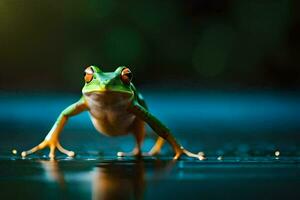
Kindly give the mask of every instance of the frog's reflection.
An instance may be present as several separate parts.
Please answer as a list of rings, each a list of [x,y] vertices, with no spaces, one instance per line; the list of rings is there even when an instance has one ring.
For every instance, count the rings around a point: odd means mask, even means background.
[[[145,178],[146,174],[152,178],[157,177],[161,171],[170,170],[173,162],[169,163],[166,163],[159,160],[146,160],[138,159],[140,160],[126,161],[109,161],[100,163],[95,170],[95,174],[93,182],[93,199],[102,200],[127,199],[143,199],[143,196],[146,184]]]
[[[43,160],[39,161],[41,163],[43,170],[44,168],[46,178],[50,181],[56,182],[60,187],[61,189],[65,189],[66,186],[65,181],[64,174],[62,173],[58,163],[58,161],[54,160]]]
[[[114,199],[141,199],[144,190],[145,184],[145,174],[144,163],[141,161],[137,161],[132,163],[112,162],[108,162],[102,163],[97,167],[95,171],[96,175],[94,176],[93,185],[93,199],[103,199],[107,200]]]
[[[161,175],[165,175],[167,173],[171,170],[174,163],[173,161],[149,160],[138,159],[134,160],[118,160],[102,161],[94,168],[93,173],[86,173],[91,175],[92,191],[92,195],[93,199],[102,200],[127,199],[143,199],[143,196],[146,185],[146,174],[148,179],[155,179],[160,178]],[[67,192],[66,188],[68,183],[65,180],[64,174],[61,169],[60,162],[53,160],[43,160],[45,161],[40,161],[41,165],[45,172],[45,175],[48,181],[52,181],[57,183],[63,193]]]

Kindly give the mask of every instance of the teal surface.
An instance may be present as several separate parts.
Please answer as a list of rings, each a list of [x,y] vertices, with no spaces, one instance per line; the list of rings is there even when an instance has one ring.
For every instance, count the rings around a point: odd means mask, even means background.
[[[52,161],[47,158],[48,151],[44,150],[25,159],[19,156],[20,152],[33,146],[42,140],[61,110],[69,104],[77,100],[78,96],[69,95],[31,94],[2,94],[0,99],[0,123],[1,127],[0,138],[0,199],[223,199],[300,199],[300,191],[297,189],[300,183],[300,115],[299,96],[291,93],[280,94],[268,92],[260,93],[211,93],[207,92],[191,93],[161,93],[146,91],[144,95],[147,100],[151,111],[170,127],[174,134],[185,147],[195,152],[203,151],[207,158],[201,161],[183,157],[180,161],[172,162],[172,152],[169,146],[165,145],[160,156],[141,159],[127,158],[121,159],[116,156],[117,151],[130,151],[134,146],[134,139],[130,136],[112,138],[104,136],[95,131],[90,121],[87,113],[72,118],[62,134],[61,141],[66,148],[77,152],[77,156],[73,159],[67,158],[59,153],[56,160]],[[146,151],[150,149],[157,137],[149,128],[147,136],[142,150]],[[275,156],[276,151],[280,152],[280,156]],[[13,154],[12,150],[17,150],[17,155]]]
[[[205,161],[198,161],[186,159],[176,162],[172,162],[170,157],[150,158],[141,160],[127,159],[118,159],[111,157],[81,156],[75,159],[66,159],[60,158],[55,161],[51,161],[35,157],[31,159],[10,158],[9,160],[1,158],[0,163],[1,172],[0,181],[1,191],[0,195],[1,199],[124,199],[221,199],[225,198],[236,199],[299,199],[300,195],[298,188],[300,181],[300,170],[299,159],[283,158],[276,160],[261,158],[253,158],[246,160],[226,159],[220,162],[214,158],[209,158]]]

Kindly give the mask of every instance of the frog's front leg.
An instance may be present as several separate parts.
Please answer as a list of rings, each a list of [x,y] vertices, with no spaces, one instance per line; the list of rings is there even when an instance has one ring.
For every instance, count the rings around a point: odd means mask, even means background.
[[[130,106],[128,110],[133,113],[139,118],[143,120],[147,123],[148,123],[151,128],[161,137],[167,141],[172,147],[175,153],[175,155],[172,159],[177,159],[183,154],[184,154],[190,157],[195,157],[199,159],[201,157],[197,154],[192,153],[183,148],[176,140],[171,134],[169,129],[165,126],[155,117],[153,115],[137,102],[133,102],[131,106]]]
[[[49,147],[50,149],[49,157],[54,159],[55,155],[55,152],[56,148],[61,152],[71,157],[75,155],[74,151],[69,151],[63,148],[60,143],[59,140],[59,136],[69,117],[76,115],[88,109],[88,108],[83,98],[82,97],[79,101],[71,105],[64,110],[62,112],[59,116],[55,123],[43,141],[39,144],[33,148],[27,151],[23,151],[21,155],[24,157],[30,154],[34,153],[39,150]]]

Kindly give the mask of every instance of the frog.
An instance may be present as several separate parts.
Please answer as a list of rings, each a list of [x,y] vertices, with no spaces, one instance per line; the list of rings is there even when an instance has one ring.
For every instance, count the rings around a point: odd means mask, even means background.
[[[82,94],[79,100],[65,108],[60,114],[52,127],[44,139],[37,145],[29,150],[21,152],[21,156],[25,157],[38,151],[46,148],[50,149],[49,154],[49,158],[54,159],[56,155],[56,149],[69,157],[74,157],[76,152],[65,149],[60,142],[60,135],[69,118],[77,115],[83,112],[88,112],[93,125],[97,131],[107,136],[122,136],[132,134],[135,139],[135,146],[131,152],[117,152],[117,157],[134,156],[155,156],[160,153],[162,147],[166,141],[170,144],[174,152],[173,160],[177,160],[183,155],[200,159],[200,155],[189,151],[182,146],[175,138],[168,127],[164,125],[161,121],[150,112],[146,103],[142,95],[132,82],[133,74],[129,68],[125,66],[120,66],[111,72],[105,72],[95,65],[92,65],[85,68],[84,73],[84,85],[82,89]],[[149,152],[143,153],[141,149],[146,133],[146,124],[148,124],[157,135],[157,139]]]

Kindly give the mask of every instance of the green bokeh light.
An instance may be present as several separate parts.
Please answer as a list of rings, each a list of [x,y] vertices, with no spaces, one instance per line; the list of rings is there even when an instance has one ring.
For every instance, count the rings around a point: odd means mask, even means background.
[[[105,51],[106,56],[110,61],[110,63],[114,63],[117,65],[123,65],[133,63],[137,60],[140,59],[143,53],[143,49],[141,37],[138,32],[135,31],[126,27],[119,27],[107,32],[105,38],[103,42],[103,48]]]
[[[98,19],[99,18],[103,18],[109,16],[113,13],[113,10],[115,6],[116,1],[106,0],[92,0],[88,1],[89,8],[89,12],[90,14]]]
[[[176,23],[182,18],[177,18],[178,13],[177,12],[178,7],[175,6],[174,2],[170,1],[156,1],[154,4],[153,1],[146,1],[144,2],[137,2],[134,4],[132,4],[132,7],[128,13],[128,15],[133,22],[135,23],[145,31],[149,34],[154,35],[164,32],[164,31],[170,29],[174,24],[176,27]]]
[[[215,24],[205,29],[202,33],[198,44],[195,50],[193,60],[193,65],[198,72],[204,77],[214,77],[218,75],[224,71],[231,53],[234,42],[234,32],[230,27],[225,24]]]
[[[291,13],[291,2],[288,0],[264,1],[250,1],[240,0],[235,2],[233,8],[234,20],[236,23],[240,32],[248,35],[248,37],[253,37],[253,42],[263,43],[267,47],[273,48],[275,46],[279,43],[281,38],[289,25],[290,21]]]

